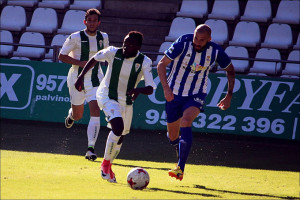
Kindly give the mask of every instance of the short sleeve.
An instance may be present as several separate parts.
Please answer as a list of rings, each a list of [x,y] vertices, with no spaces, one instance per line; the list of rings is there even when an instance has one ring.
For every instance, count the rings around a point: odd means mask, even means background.
[[[145,87],[148,86],[152,86],[154,90],[155,88],[156,90],[156,84],[154,82],[152,72],[152,63],[151,59],[148,58],[144,60],[142,68],[142,75],[144,79],[145,83]]]
[[[76,42],[77,38],[73,37],[72,36],[71,34],[66,40],[63,45],[61,49],[60,54],[64,55],[68,55],[76,46]]]
[[[102,51],[98,51],[93,57],[96,61],[102,61],[102,62],[106,61],[110,61],[110,60],[113,56],[116,51],[112,46],[110,46],[106,48],[101,50]]]
[[[104,48],[107,48],[109,45],[109,40],[108,35],[109,34],[105,33],[102,32],[104,43]]]
[[[224,69],[228,67],[231,63],[231,59],[230,58],[222,48],[220,48],[222,47],[218,48],[218,52],[216,61],[219,65],[220,67]]]
[[[179,37],[176,41],[172,43],[172,44],[164,53],[166,56],[172,60],[173,60],[177,57],[182,53],[184,47],[184,43],[182,37]]]

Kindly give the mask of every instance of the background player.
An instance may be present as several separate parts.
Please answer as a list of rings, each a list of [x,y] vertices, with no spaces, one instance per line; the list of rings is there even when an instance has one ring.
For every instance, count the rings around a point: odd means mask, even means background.
[[[193,34],[187,34],[180,37],[174,42],[168,50],[166,50],[164,55],[158,64],[157,69],[160,80],[164,91],[164,95],[166,99],[166,109],[167,119],[168,137],[171,144],[176,146],[178,157],[177,167],[173,170],[169,170],[169,175],[182,181],[185,164],[189,154],[192,143],[192,123],[199,113],[204,111],[203,108],[205,102],[209,71],[212,65],[216,62],[220,65],[220,67],[226,70],[228,81],[228,90],[226,96],[217,105],[223,110],[229,109],[234,87],[235,75],[234,68],[229,57],[220,46],[211,41],[211,30],[209,26],[205,24],[198,25]],[[166,76],[166,68],[171,62],[170,73]]]
[[[89,160],[95,160],[97,157],[94,151],[94,147],[100,130],[100,111],[96,99],[96,91],[104,75],[100,66],[99,63],[88,73],[86,74],[84,84],[84,89],[79,92],[75,89],[74,84],[83,67],[92,56],[100,50],[108,46],[109,45],[108,36],[106,33],[97,30],[101,22],[100,17],[101,13],[96,9],[89,9],[86,13],[85,18],[83,22],[86,27],[85,29],[71,34],[64,43],[59,55],[59,59],[64,62],[72,65],[69,71],[67,81],[68,84],[71,102],[71,107],[67,117],[65,120],[65,125],[67,128],[71,128],[75,120],[79,120],[82,118],[84,111],[84,100],[88,102],[90,113],[90,120],[87,129],[88,145],[88,149],[86,153],[85,158]]]
[[[97,100],[100,107],[104,111],[110,126],[111,130],[107,139],[104,156],[104,159],[101,166],[101,172],[102,178],[107,180],[110,182],[116,182],[115,176],[111,168],[113,161],[117,156],[120,150],[125,135],[129,133],[133,114],[133,102],[140,93],[147,95],[152,94],[155,87],[152,74],[152,63],[151,59],[139,52],[140,51],[143,39],[143,34],[136,31],[131,31],[125,36],[122,49],[111,46],[97,53],[86,65],[76,81],[75,86],[80,92],[82,89],[84,75],[99,61],[108,61],[108,68],[104,78],[97,91]],[[144,76],[145,83],[145,87],[135,88],[142,78]]]

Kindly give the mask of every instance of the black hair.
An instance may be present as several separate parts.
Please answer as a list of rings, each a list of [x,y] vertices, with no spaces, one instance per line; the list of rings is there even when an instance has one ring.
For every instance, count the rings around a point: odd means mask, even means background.
[[[85,15],[85,20],[87,20],[88,16],[93,15],[97,15],[98,17],[98,21],[100,21],[100,15],[101,15],[100,11],[95,8],[92,8],[88,10],[87,11]]]
[[[143,34],[141,32],[137,31],[130,31],[128,34],[129,37],[135,39],[137,42],[139,46],[141,46],[143,41]]]

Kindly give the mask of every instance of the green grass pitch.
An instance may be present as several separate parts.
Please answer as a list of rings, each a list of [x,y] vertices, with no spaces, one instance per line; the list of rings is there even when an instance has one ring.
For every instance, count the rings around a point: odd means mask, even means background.
[[[110,183],[101,179],[100,168],[102,158],[98,158],[96,162],[87,161],[81,156],[26,152],[1,150],[1,199],[299,199],[299,172],[245,169],[214,166],[195,165],[187,164],[184,177],[182,182],[168,176],[167,169],[175,167],[175,163],[167,163],[116,159],[112,168],[115,172],[118,183]],[[131,168],[136,167],[142,167],[147,170],[150,176],[150,182],[147,188],[141,191],[133,190],[127,186],[126,177]]]

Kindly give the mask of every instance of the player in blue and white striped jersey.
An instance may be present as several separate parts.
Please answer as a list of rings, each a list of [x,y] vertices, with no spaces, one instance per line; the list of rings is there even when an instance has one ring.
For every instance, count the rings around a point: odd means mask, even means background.
[[[228,90],[226,95],[217,105],[223,110],[229,109],[230,105],[234,86],[235,74],[234,68],[229,57],[220,46],[211,41],[211,30],[209,26],[205,24],[198,25],[193,34],[189,34],[183,35],[177,39],[165,53],[165,54],[158,64],[157,69],[160,80],[163,88],[166,101],[166,110],[167,118],[168,136],[170,143],[175,146],[178,154],[178,163],[176,169],[169,171],[169,175],[182,181],[185,164],[192,144],[192,123],[199,113],[204,111],[203,108],[207,94],[208,75],[210,70],[215,62],[219,64],[221,68],[225,69],[228,80]],[[166,76],[166,68],[170,64],[170,72]]]

